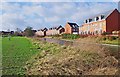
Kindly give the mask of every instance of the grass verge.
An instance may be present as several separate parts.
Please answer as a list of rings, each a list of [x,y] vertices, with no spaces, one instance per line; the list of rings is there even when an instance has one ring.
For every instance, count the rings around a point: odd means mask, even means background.
[[[34,44],[37,44],[41,50],[41,52],[32,57],[32,59],[27,62],[26,65],[27,74],[30,75],[81,75],[79,74],[88,75],[115,75],[118,70],[117,68],[118,60],[112,56],[110,55],[109,51],[110,50],[101,46],[85,44],[76,44],[80,46],[79,47],[73,46],[75,47],[69,46],[63,46],[56,44],[50,43],[34,40],[33,39]]]
[[[2,74],[5,75],[20,75],[18,74],[22,75],[25,74],[26,69],[25,71],[24,66],[25,65],[27,60],[31,58],[31,56],[37,53],[38,52],[38,48],[37,50],[36,46],[33,45],[30,39],[23,37],[11,37],[11,39],[10,41],[7,37],[3,37],[2,40],[2,65],[3,69]]]

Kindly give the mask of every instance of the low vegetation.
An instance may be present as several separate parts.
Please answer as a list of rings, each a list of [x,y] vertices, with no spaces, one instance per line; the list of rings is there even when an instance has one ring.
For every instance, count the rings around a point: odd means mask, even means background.
[[[24,31],[24,35],[28,37],[34,36],[34,31],[33,33],[32,27],[27,27]]]
[[[73,45],[75,46],[68,46],[50,43],[38,40],[34,38],[33,39],[24,37],[11,37],[10,41],[7,37],[3,37],[2,40],[2,48],[3,60],[2,64],[3,70],[3,75],[24,75],[22,74],[31,75],[82,75],[112,75],[119,74],[118,71],[118,56],[114,56],[118,53],[116,48],[112,50],[107,47],[100,46],[100,45],[91,44],[77,43]],[[86,39],[85,37],[84,39]]]
[[[81,38],[75,40],[78,42],[81,43],[94,43],[103,44],[107,44],[120,45],[120,37],[116,36],[88,36],[86,37]]]
[[[118,74],[118,67],[117,69],[118,60],[109,53],[110,50],[106,47],[105,49],[103,46],[96,45],[84,44],[76,44],[77,46],[63,46],[56,44],[50,43],[39,41],[33,40],[33,41],[35,45],[39,45],[41,52],[32,57],[32,59],[27,62],[25,67],[28,75],[82,75],[113,75]],[[117,53],[117,51],[114,52]]]
[[[19,75],[25,74],[26,69],[25,71],[24,66],[25,66],[27,59],[28,61],[31,57],[33,55],[37,53],[38,53],[38,49],[36,47],[38,46],[34,46],[31,42],[30,39],[23,37],[11,37],[10,41],[8,38],[9,37],[3,37],[2,40],[2,64],[3,72],[2,70],[3,75],[16,75],[21,74]]]
[[[116,36],[104,36],[106,35],[98,36],[94,36],[82,35],[68,34],[63,34],[61,35],[48,36],[45,38],[50,38],[48,37],[59,39],[66,40],[75,41],[73,40],[78,40],[84,42],[89,43],[93,42],[91,43],[98,43],[109,44],[120,45],[120,37]]]
[[[76,39],[80,37],[79,35],[73,34],[62,34],[62,39]]]
[[[103,43],[110,44],[120,45],[120,37],[116,36],[105,36],[101,38],[101,42]]]

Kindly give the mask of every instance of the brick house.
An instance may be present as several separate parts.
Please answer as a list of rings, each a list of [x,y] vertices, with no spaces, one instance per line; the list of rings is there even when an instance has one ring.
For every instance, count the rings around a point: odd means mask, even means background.
[[[45,28],[43,29],[38,30],[35,34],[37,36],[46,36],[46,31],[49,29]]]
[[[46,35],[59,35],[63,33],[64,32],[64,28],[60,25],[60,26],[50,28],[48,29],[50,30],[46,31]]]
[[[120,25],[119,18],[120,14],[118,10],[116,8],[115,10],[107,11],[109,12],[99,14],[99,15],[93,17],[85,20],[83,25],[80,27],[79,28],[79,33],[83,35],[90,35],[88,34],[92,35],[96,35],[101,34],[105,32],[108,33],[112,33],[112,31],[116,31],[120,30]]]
[[[79,26],[75,23],[73,23],[67,22],[65,26],[65,32],[63,33],[68,34],[79,34]]]

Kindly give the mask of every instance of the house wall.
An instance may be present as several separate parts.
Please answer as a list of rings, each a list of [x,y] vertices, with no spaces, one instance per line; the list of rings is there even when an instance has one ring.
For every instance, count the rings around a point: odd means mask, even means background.
[[[46,33],[46,35],[54,35],[61,34],[63,30],[62,29],[58,30],[54,29],[52,30],[48,30]]]
[[[49,30],[46,32],[46,35],[52,35],[51,31],[52,32],[53,31]]]
[[[65,26],[65,34],[72,34],[71,26],[67,23]]]
[[[64,28],[63,28],[62,27],[59,31],[60,34],[66,31],[65,30]]]
[[[101,21],[92,22],[85,24],[84,23],[82,27],[79,27],[79,31],[80,35],[82,31],[82,34],[96,34],[96,32],[99,34],[103,33],[105,31],[106,33],[106,20],[99,20]]]
[[[37,36],[44,36],[44,34],[45,36],[44,31],[38,31],[34,34]]]
[[[79,27],[78,28],[74,28],[70,29],[72,30],[72,34],[79,34]]]
[[[107,26],[106,27],[107,32],[113,33],[111,32],[117,30],[117,31],[120,30],[120,22],[119,17],[120,13],[116,10],[115,10],[107,17],[106,22]]]

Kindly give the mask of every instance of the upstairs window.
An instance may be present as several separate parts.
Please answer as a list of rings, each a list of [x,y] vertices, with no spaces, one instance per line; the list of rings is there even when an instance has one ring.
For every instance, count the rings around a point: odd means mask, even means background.
[[[77,32],[78,30],[79,29],[74,29],[76,28],[72,29],[73,32]]]
[[[100,20],[99,19],[99,17],[96,17],[96,21]]]
[[[101,15],[101,19],[104,19],[105,16],[103,15]]]
[[[89,19],[89,22],[92,22],[92,19]]]
[[[78,25],[75,25],[75,28],[78,28]]]
[[[87,23],[88,23],[87,19],[86,22]]]
[[[75,25],[71,25],[73,26],[74,29],[75,27]]]

